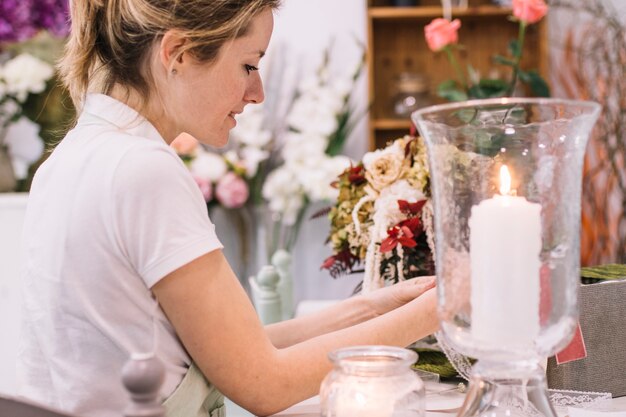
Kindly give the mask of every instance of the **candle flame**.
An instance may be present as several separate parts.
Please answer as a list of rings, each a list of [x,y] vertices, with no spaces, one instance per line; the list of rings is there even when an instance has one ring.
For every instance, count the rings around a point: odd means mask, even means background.
[[[511,190],[511,176],[507,166],[506,165],[502,165],[500,169],[500,191],[501,195],[509,195]]]

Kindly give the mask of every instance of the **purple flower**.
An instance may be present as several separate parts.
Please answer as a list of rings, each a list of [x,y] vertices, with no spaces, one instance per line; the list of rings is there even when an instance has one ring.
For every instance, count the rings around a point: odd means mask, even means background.
[[[6,43],[24,41],[35,35],[40,30],[49,30],[53,35],[60,36],[64,36],[68,34],[69,30],[69,0],[0,0],[0,43]]]
[[[32,0],[0,0],[0,42],[12,42],[25,40],[32,36],[36,33],[32,18],[33,4]]]
[[[49,31],[56,36],[64,36],[68,34],[69,30],[69,0],[33,0],[32,13],[34,26],[40,29],[44,29]]]

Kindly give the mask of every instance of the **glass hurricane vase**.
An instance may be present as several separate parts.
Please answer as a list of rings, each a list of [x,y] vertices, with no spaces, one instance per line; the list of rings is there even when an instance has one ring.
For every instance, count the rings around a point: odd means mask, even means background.
[[[557,417],[548,399],[544,371],[539,365],[543,359],[556,353],[570,341],[576,328],[578,315],[577,302],[580,262],[579,247],[582,168],[587,140],[600,111],[597,103],[551,99],[524,99],[502,98],[432,106],[415,112],[412,117],[427,145],[434,207],[438,293],[438,312],[444,339],[451,347],[468,356],[478,359],[472,370],[469,394],[458,416],[534,416]]]

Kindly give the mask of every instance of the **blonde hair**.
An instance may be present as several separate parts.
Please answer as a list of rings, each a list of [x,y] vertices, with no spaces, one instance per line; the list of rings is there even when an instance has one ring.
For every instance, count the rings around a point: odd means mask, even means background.
[[[227,41],[245,35],[253,18],[266,8],[277,9],[281,0],[70,0],[71,32],[63,57],[59,64],[59,71],[76,107],[80,109],[88,90],[92,89],[107,94],[117,85],[136,90],[144,100],[150,95],[150,75],[147,62],[152,45],[171,29],[176,29],[187,41],[177,54],[189,53],[202,62],[209,62],[216,58],[221,46]]]

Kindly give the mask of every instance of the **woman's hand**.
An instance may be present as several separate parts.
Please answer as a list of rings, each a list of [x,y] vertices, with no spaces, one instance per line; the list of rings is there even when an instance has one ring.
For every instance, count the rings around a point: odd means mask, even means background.
[[[400,307],[418,297],[428,290],[436,286],[435,276],[425,276],[407,280],[387,287],[382,288],[362,296],[373,312],[375,316],[378,316]]]

